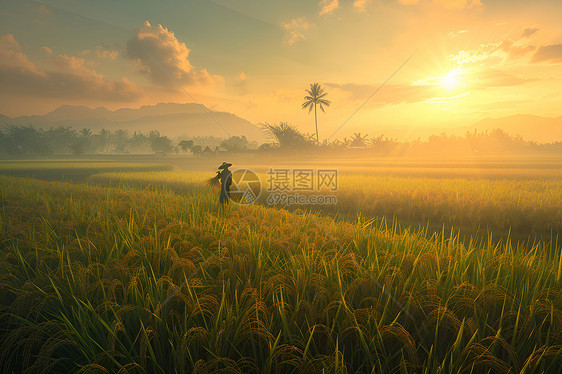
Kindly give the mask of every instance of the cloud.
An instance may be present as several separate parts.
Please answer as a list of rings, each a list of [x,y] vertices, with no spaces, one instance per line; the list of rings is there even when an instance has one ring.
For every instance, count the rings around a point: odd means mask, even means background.
[[[144,25],[136,30],[136,35],[126,44],[126,57],[135,61],[137,70],[148,78],[153,84],[161,86],[168,86],[173,85],[170,75],[177,81],[182,84],[193,85],[210,85],[223,82],[224,78],[217,75],[212,75],[205,69],[196,70],[191,64],[189,60],[190,49],[176,38],[173,32],[159,24],[155,27],[152,27],[149,21],[145,21]]]
[[[306,17],[293,18],[289,23],[282,23],[283,28],[287,31],[287,33],[283,42],[285,44],[292,45],[300,40],[304,40],[305,38],[304,32],[308,30],[312,25],[307,21]]]
[[[372,97],[369,102],[373,104],[391,104],[412,103],[432,100],[437,99],[441,100],[445,97],[453,98],[463,97],[476,90],[483,90],[500,87],[516,86],[537,80],[523,78],[517,75],[496,69],[486,68],[471,71],[467,74],[461,73],[462,85],[460,88],[454,91],[455,96],[450,96],[452,92],[448,92],[442,85],[443,77],[430,77],[418,80],[411,84],[390,84],[385,86]],[[333,83],[325,83],[327,87],[338,89],[350,94],[350,99],[354,101],[364,101],[379,88],[379,86],[362,84],[347,83],[343,84]]]
[[[468,30],[459,30],[457,31],[452,31],[448,33],[448,37],[452,39],[457,37],[463,34],[468,33]]]
[[[347,83],[344,84],[332,83],[329,82],[324,84],[328,87],[338,89],[347,92],[351,94],[351,99],[358,100],[362,98],[366,99],[376,88],[373,86],[365,84],[361,84]]]
[[[524,38],[532,36],[534,34],[540,30],[537,28],[525,28],[522,34],[523,39]]]
[[[353,5],[354,8],[359,12],[365,12],[367,3],[371,1],[369,0],[354,0]]]
[[[39,12],[46,15],[52,15],[52,12],[49,10],[43,5],[42,4],[39,8]]]
[[[84,58],[63,54],[63,55],[60,54],[55,57],[55,61],[58,71],[65,72],[86,78],[98,79],[103,77],[103,75],[90,68],[86,66]]]
[[[471,89],[486,89],[500,87],[505,87],[516,86],[537,80],[538,79],[526,78],[522,78],[521,76],[503,71],[498,69],[488,68],[484,68],[469,74],[475,78],[466,84]]]
[[[466,68],[458,69],[459,83],[462,89],[469,90],[481,90],[500,87],[516,86],[538,80],[534,78],[524,78],[519,75],[507,72],[500,69],[488,67]],[[443,76],[436,77],[431,77],[418,80],[413,84],[442,86]]]
[[[0,36],[0,59],[2,67],[9,66],[15,67],[22,71],[39,76],[44,74],[38,70],[34,63],[30,61],[24,53],[23,53],[19,44],[14,38],[13,34],[8,34]]]
[[[477,48],[472,49],[468,50],[462,50],[455,54],[448,57],[452,61],[456,61],[459,66],[466,64],[478,63],[489,59],[493,57],[498,57],[500,50],[499,48],[500,42],[482,44]]]
[[[53,54],[52,50],[48,47],[44,46],[43,45],[40,49],[46,53],[47,55],[51,55]]]
[[[232,84],[232,85],[237,87],[241,87],[245,86],[247,82],[247,78],[246,74],[242,71],[241,70],[234,80]]]
[[[96,54],[99,58],[104,59],[106,59],[115,60],[119,54],[119,51],[107,48],[103,46],[96,46]]]
[[[479,8],[484,7],[480,0],[433,0],[433,3],[444,7],[448,9],[466,9]]]
[[[509,39],[502,41],[499,45],[499,49],[505,53],[506,53],[508,57],[513,58],[517,58],[526,56],[533,52],[537,47],[530,45],[521,45],[516,43]]]
[[[530,63],[538,63],[542,62],[553,63],[558,63],[562,62],[562,44],[555,44],[538,46],[534,45],[525,44],[525,38],[535,33],[537,29],[525,29],[523,35],[520,39],[515,41],[508,39],[498,42],[483,44],[477,48],[470,50],[460,50],[457,54],[449,56],[450,60],[457,62],[458,66],[465,65],[478,65],[486,62],[489,66],[495,59],[498,64],[509,59],[514,60],[525,58],[530,58]]]
[[[466,9],[481,8],[484,6],[480,0],[433,0],[429,2],[436,5],[441,6],[448,9]],[[398,0],[399,3],[406,5],[415,5],[420,3],[420,0]]]
[[[57,55],[53,60],[56,66],[56,70],[47,71],[37,68],[35,64],[29,60],[11,33],[0,37],[0,58],[3,62],[0,66],[0,80],[2,84],[0,92],[8,94],[21,94],[35,96],[64,98],[71,99],[79,98],[86,99],[94,99],[112,101],[128,101],[137,99],[141,96],[140,92],[134,84],[125,79],[118,81],[109,80],[103,75],[86,66],[84,59],[78,57],[65,55]]]
[[[518,41],[514,41],[510,39],[507,39],[502,41],[484,44],[482,44],[477,48],[469,50],[460,50],[457,54],[449,56],[451,61],[456,61],[459,66],[463,65],[478,64],[486,62],[490,64],[494,62],[501,63],[509,59],[516,59],[529,56],[536,50],[536,46],[522,44]]]
[[[562,63],[562,44],[555,44],[542,46],[538,47],[533,57],[532,62],[541,62],[558,63]]]
[[[339,0],[321,0],[322,1],[318,5],[322,7],[319,14],[321,15],[328,14],[332,13],[334,10],[339,8]]]
[[[442,95],[439,87],[432,85],[409,85],[395,84],[385,86],[375,95],[368,101],[372,104],[394,104],[418,102],[430,99]],[[326,83],[327,87],[335,88],[349,93],[352,100],[366,100],[379,86],[348,83],[344,84],[330,83]]]

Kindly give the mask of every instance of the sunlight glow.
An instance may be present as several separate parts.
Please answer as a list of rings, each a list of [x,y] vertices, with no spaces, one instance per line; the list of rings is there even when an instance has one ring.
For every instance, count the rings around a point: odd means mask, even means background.
[[[452,90],[461,86],[460,72],[459,69],[455,69],[450,71],[441,78],[441,82],[440,82],[443,87],[448,90]]]

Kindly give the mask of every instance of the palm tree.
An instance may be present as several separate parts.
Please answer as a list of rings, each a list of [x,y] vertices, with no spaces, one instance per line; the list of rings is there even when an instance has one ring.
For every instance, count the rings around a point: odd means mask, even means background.
[[[353,137],[351,138],[350,145],[352,147],[365,147],[368,135],[369,134],[361,135],[361,133],[354,133]]]
[[[103,152],[107,152],[107,150],[109,142],[110,135],[111,135],[109,130],[105,129],[102,128],[99,132],[98,137],[98,149],[99,149]]]
[[[316,137],[317,144],[319,144],[319,139],[317,121],[317,104],[324,113],[324,106],[329,106],[331,102],[323,98],[328,94],[324,92],[324,88],[317,83],[312,83],[314,84],[310,84],[310,89],[304,90],[309,94],[304,97],[305,101],[302,105],[303,110],[304,109],[308,108],[310,113],[314,107],[315,115]]]

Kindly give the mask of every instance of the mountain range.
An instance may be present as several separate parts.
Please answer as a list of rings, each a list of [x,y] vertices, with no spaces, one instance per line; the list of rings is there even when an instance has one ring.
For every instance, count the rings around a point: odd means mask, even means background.
[[[474,124],[471,128],[481,131],[489,131],[495,129],[501,129],[512,135],[520,135],[523,139],[533,141],[540,143],[562,142],[562,116],[551,118],[525,114],[512,115],[512,116],[497,118],[486,118]]]
[[[172,137],[183,136],[193,137],[198,136],[212,136],[225,138],[244,135],[251,141],[265,141],[264,131],[250,122],[233,114],[225,112],[213,111],[201,105],[193,103],[182,104],[170,103],[158,103],[160,104],[143,106],[137,109],[123,108],[112,111],[102,107],[92,109],[86,106],[78,106],[64,105],[44,115],[23,116],[12,118],[0,114],[0,125],[33,125],[34,127],[46,129],[61,126],[77,129],[89,128],[93,133],[103,128],[112,131],[122,129],[146,132],[157,129],[161,134]]]
[[[180,104],[174,103],[160,103],[155,105],[149,105],[134,109],[124,108],[112,111],[102,107],[94,109],[84,106],[63,105],[44,115],[23,116],[12,118],[0,114],[0,125],[31,125],[44,129],[61,126],[77,129],[88,128],[94,132],[104,128],[111,131],[122,129],[147,132],[151,130],[158,130],[161,134],[173,137],[213,136],[222,138],[245,135],[250,141],[265,142],[266,134],[256,125],[231,113],[210,110],[202,105],[193,103]],[[524,114],[498,118],[486,118],[469,126],[453,127],[446,129],[423,129],[426,136],[445,132],[449,134],[459,135],[476,130],[480,132],[501,129],[512,135],[519,135],[524,139],[540,143],[562,141],[562,116],[553,118]]]

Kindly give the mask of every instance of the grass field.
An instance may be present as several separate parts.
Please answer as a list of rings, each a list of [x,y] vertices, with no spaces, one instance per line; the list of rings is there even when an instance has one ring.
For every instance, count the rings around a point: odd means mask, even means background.
[[[418,372],[493,372],[558,373],[562,363],[562,274],[561,245],[555,240],[513,244],[509,241],[461,241],[457,235],[397,228],[383,219],[332,219],[323,211],[287,210],[256,205],[219,207],[216,192],[201,183],[213,173],[157,172],[105,173],[88,178],[88,184],[47,181],[0,175],[1,208],[0,215],[2,256],[0,260],[0,372],[216,372]],[[482,220],[481,212],[494,211],[489,227],[495,230],[518,215],[552,227],[553,233],[560,233],[560,182],[555,178],[525,180],[456,178],[446,177],[358,176],[344,175],[339,182],[338,205],[378,216],[380,209],[403,210],[417,220],[424,211],[428,219]],[[526,228],[533,232],[539,225]]]
[[[408,225],[427,226],[440,231],[443,225],[459,230],[469,236],[495,234],[498,238],[510,235],[518,240],[555,239],[557,233],[562,232],[562,176],[556,179],[547,169],[546,176],[540,175],[540,170],[532,169],[536,177],[518,178],[519,170],[503,170],[504,178],[488,178],[460,177],[458,168],[456,176],[450,177],[448,168],[434,174],[434,169],[425,170],[425,176],[405,176],[396,174],[404,170],[398,169],[394,173],[369,175],[343,174],[339,176],[338,190],[334,193],[337,198],[337,205],[295,206],[291,207],[311,210],[330,215],[355,219],[359,213],[366,218],[384,217],[391,222],[396,218]],[[141,188],[168,190],[178,194],[188,194],[205,188],[205,181],[213,173],[171,171],[165,172],[131,173],[123,172],[104,173],[92,176],[89,181],[95,183],[135,186]],[[267,174],[258,173],[264,190],[258,201],[267,206]],[[417,169],[420,175],[423,170]]]
[[[173,166],[161,163],[133,162],[125,162],[106,160],[78,160],[62,159],[60,160],[8,161],[4,160],[0,162],[0,174],[47,179],[61,179],[77,181],[82,181],[86,178],[94,174],[113,171],[138,171],[158,171],[171,170]]]

